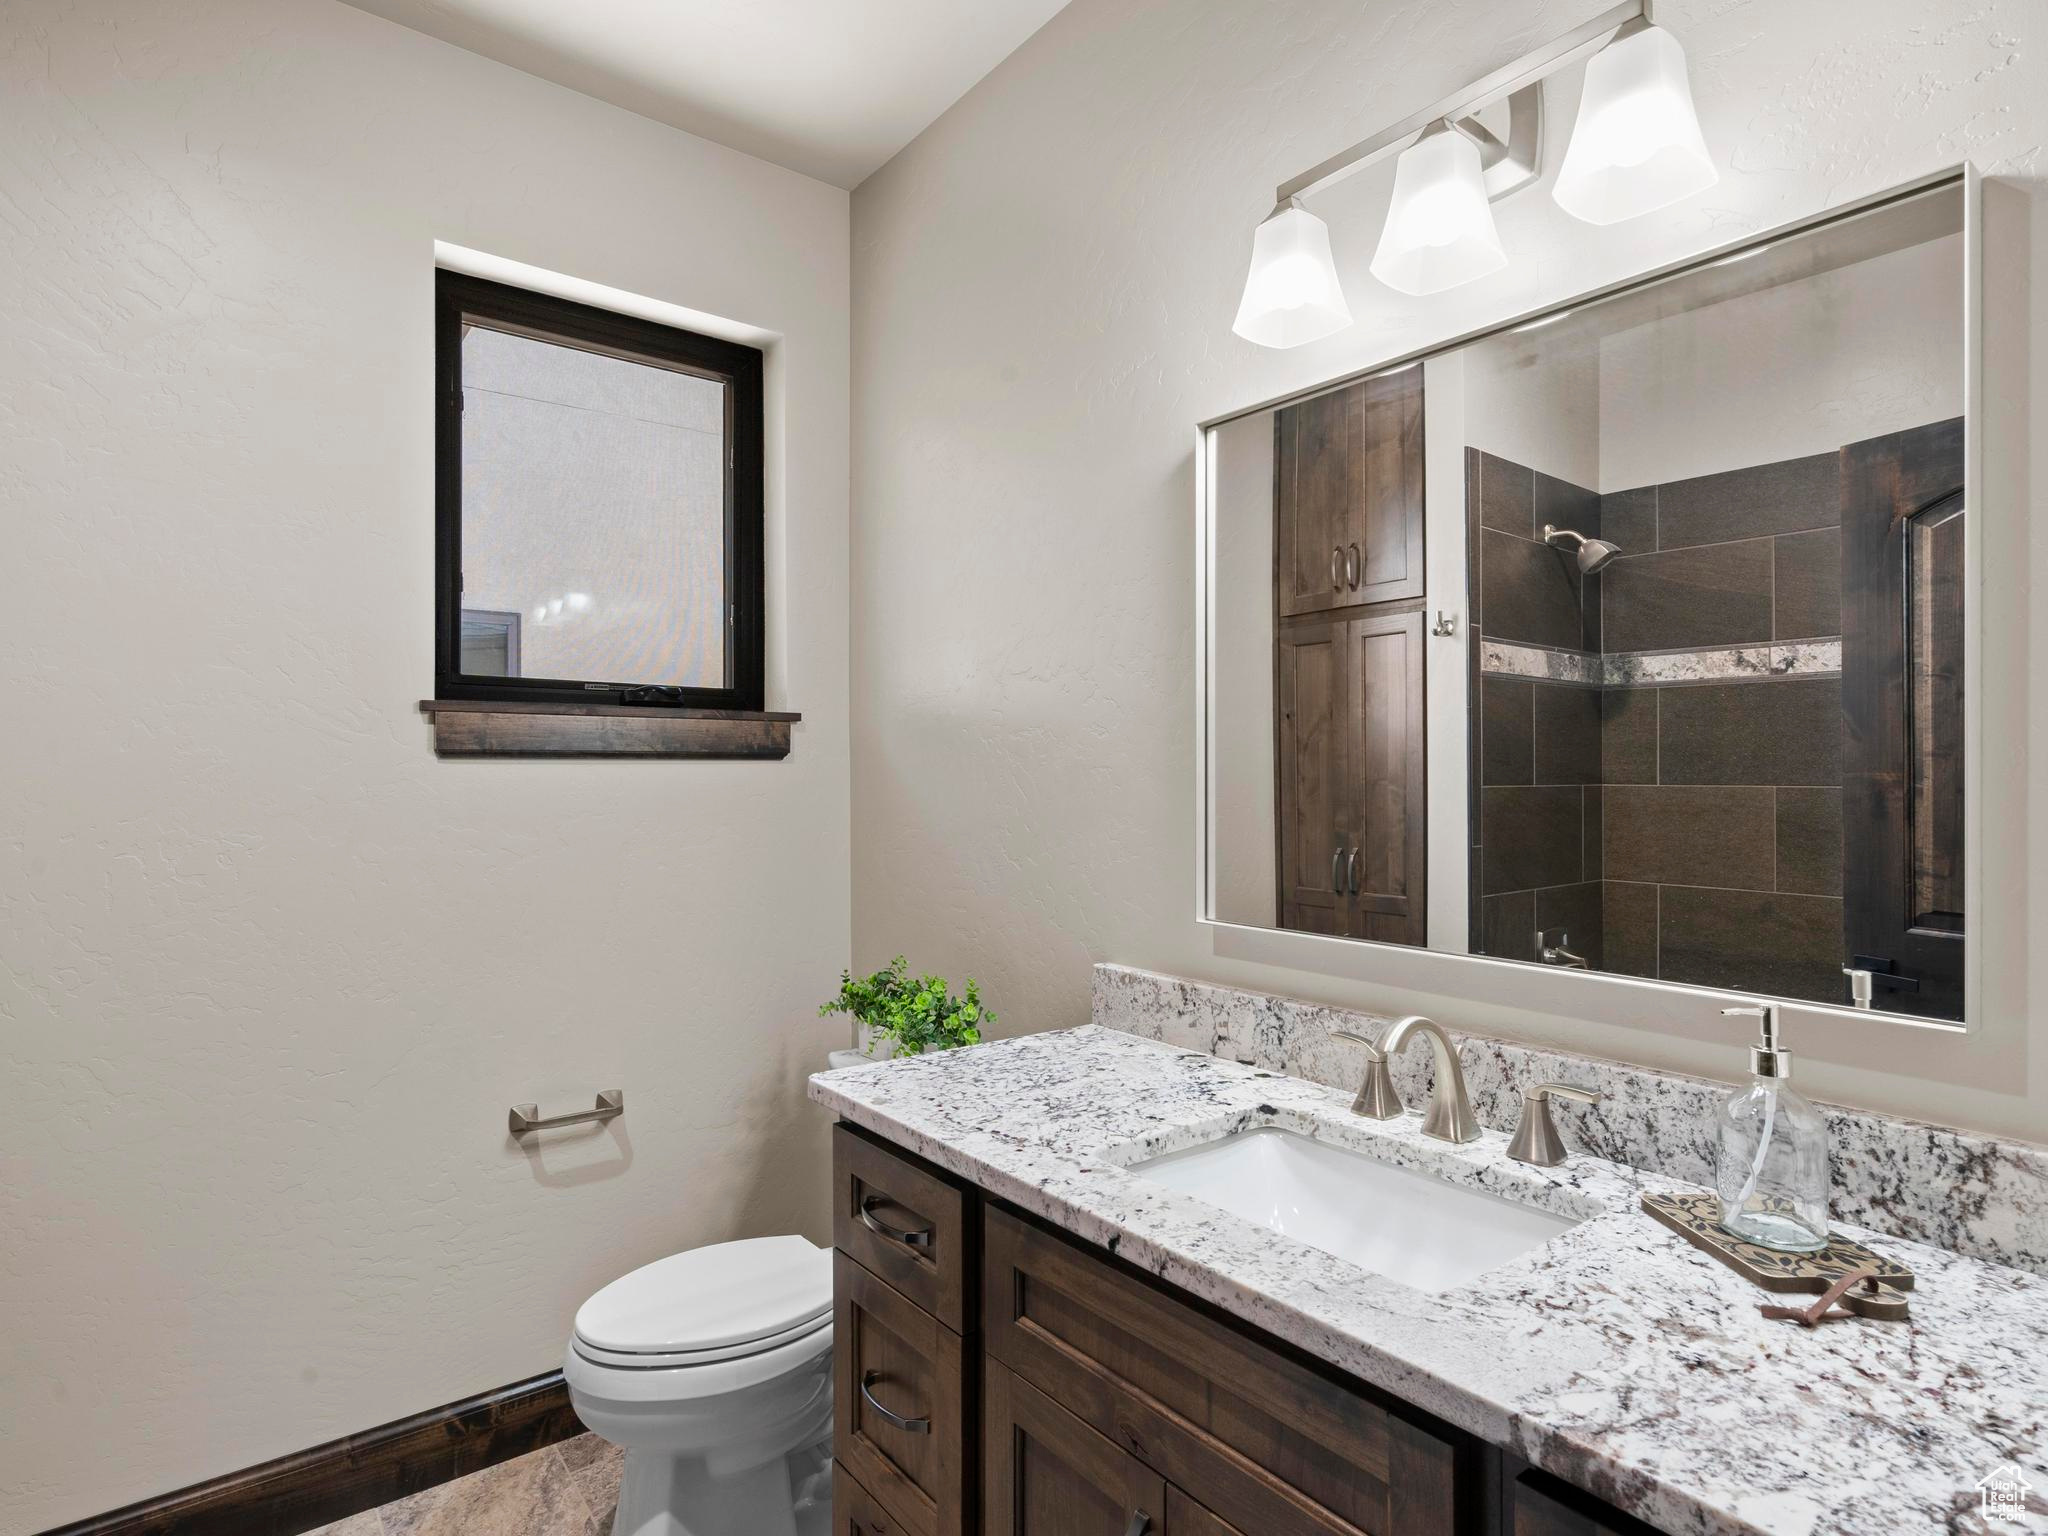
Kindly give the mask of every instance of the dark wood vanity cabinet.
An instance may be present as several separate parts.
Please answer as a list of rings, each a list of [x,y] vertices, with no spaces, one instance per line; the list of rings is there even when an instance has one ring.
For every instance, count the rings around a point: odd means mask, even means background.
[[[835,1131],[836,1421],[835,1536],[1586,1536],[1642,1536],[1647,1529],[1508,1459],[1491,1447],[991,1198],[871,1135],[842,1123]],[[861,1261],[864,1252],[919,1292],[928,1306]],[[971,1261],[958,1291],[938,1279],[959,1258]]]

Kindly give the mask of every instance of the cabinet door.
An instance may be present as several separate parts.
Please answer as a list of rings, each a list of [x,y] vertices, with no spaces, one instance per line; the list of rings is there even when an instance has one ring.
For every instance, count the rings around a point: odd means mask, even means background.
[[[1349,391],[1339,391],[1284,408],[1275,417],[1275,472],[1277,605],[1283,617],[1353,604],[1350,582],[1356,563],[1348,548],[1353,541],[1354,410]]]
[[[1652,1528],[1540,1472],[1524,1471],[1512,1481],[1509,1492],[1510,1505],[1509,1536],[1657,1536]]]
[[[1283,629],[1278,638],[1277,695],[1277,819],[1280,922],[1283,928],[1334,935],[1349,932],[1351,906],[1347,899],[1351,845],[1345,811],[1345,751],[1347,740],[1349,626],[1341,622]]]
[[[1164,1480],[1002,1366],[992,1361],[987,1364],[985,1421],[986,1455],[986,1536],[1168,1536]]]
[[[1953,420],[1850,445],[1841,452],[1844,965],[1873,970],[1876,1008],[1960,1021],[1964,1003],[1964,639],[1968,620],[1964,566],[1963,423]]]
[[[1358,543],[1357,578],[1350,588],[1352,603],[1376,603],[1425,596],[1423,368],[1416,366],[1394,375],[1367,380],[1353,389],[1359,394],[1355,454],[1357,485],[1352,504],[1352,537]]]
[[[1354,937],[1418,946],[1425,944],[1427,849],[1427,798],[1424,708],[1424,632],[1422,612],[1363,617],[1350,623],[1346,639],[1348,696],[1345,797],[1338,820],[1354,830],[1354,851],[1347,851],[1345,874]]]
[[[1192,1499],[1177,1487],[1169,1486],[1166,1491],[1168,1536],[1247,1536],[1239,1528],[1228,1523]]]
[[[1416,367],[1393,376],[1367,380],[1276,412],[1275,469],[1277,610],[1283,617],[1424,595],[1423,543],[1424,517],[1422,370]]]
[[[1061,1236],[991,1205],[985,1208],[985,1343],[992,1369],[1005,1368],[1116,1447],[1141,1461],[1244,1536],[1448,1536],[1471,1527],[1471,1507],[1460,1495],[1460,1441],[1447,1437],[1361,1385],[1287,1355]],[[990,1523],[990,1536],[1010,1528]]]

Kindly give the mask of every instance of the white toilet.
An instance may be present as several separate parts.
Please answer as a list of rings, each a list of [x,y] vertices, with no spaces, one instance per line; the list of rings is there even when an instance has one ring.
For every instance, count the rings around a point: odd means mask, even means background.
[[[656,1261],[603,1287],[578,1310],[564,1366],[572,1407],[586,1427],[627,1452],[612,1536],[826,1536],[830,1526],[832,1409],[832,1254],[795,1235],[714,1244]]]

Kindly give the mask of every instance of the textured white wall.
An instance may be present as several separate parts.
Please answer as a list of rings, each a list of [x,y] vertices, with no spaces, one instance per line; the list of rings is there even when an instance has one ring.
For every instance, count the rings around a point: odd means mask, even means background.
[[[0,9],[0,513],[7,577],[0,605],[0,1100],[0,1531],[26,1533],[554,1367],[577,1303],[624,1269],[693,1243],[782,1230],[825,1236],[825,1126],[800,1087],[836,1036],[811,1015],[847,955],[847,194],[564,91],[327,0],[12,0]],[[438,238],[776,331],[770,367],[771,701],[805,712],[784,763],[436,762],[414,703],[432,692],[432,274]],[[504,1131],[509,1103],[575,1108],[623,1086],[625,1119],[522,1151]]]
[[[1616,491],[1834,450],[1846,444],[1956,416],[1963,412],[1963,237],[1959,234],[1649,323],[1601,340],[1599,347],[1599,490]]]
[[[1465,443],[1484,451],[1590,490],[1599,490],[1602,447],[1600,352],[1594,339],[1574,333],[1546,340],[1545,330],[1521,336],[1510,334],[1463,349]]]
[[[1208,929],[1195,922],[1194,423],[1972,157],[1999,178],[1986,194],[1992,303],[1984,432],[1990,652],[1985,673],[1989,904],[1978,933],[1990,959],[1981,1025],[1966,1041],[1885,1025],[1792,1019],[1808,1086],[1839,1099],[2038,1135],[2048,1128],[2048,1009],[2030,1026],[2048,947],[2030,943],[2024,876],[2048,871],[2048,597],[2048,564],[2026,509],[2048,504],[2048,394],[2029,382],[2048,361],[2043,157],[2048,138],[2048,66],[2036,0],[1930,5],[1920,0],[1662,0],[1658,15],[1682,37],[1722,184],[1682,206],[1606,231],[1572,223],[1537,188],[1500,208],[1511,267],[1481,284],[1430,300],[1398,300],[1364,274],[1392,175],[1382,165],[1321,196],[1360,323],[1339,337],[1290,353],[1262,352],[1229,334],[1253,227],[1284,177],[1599,11],[1597,0],[1506,5],[1472,0],[1077,0],[854,195],[854,709],[855,951],[865,962],[907,948],[922,965],[981,974],[1007,1029],[1048,1029],[1086,1017],[1089,960],[1105,958],[1371,1007],[1433,1007],[1465,1025],[1671,1066],[1739,1074],[1741,1036],[1701,998],[1444,956]],[[1553,171],[1575,99],[1575,75],[1553,88]]]

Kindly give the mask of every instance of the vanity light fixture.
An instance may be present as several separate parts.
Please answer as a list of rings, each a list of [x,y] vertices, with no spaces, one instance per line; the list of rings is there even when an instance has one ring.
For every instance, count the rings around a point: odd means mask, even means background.
[[[1478,146],[1450,123],[1440,119],[1399,156],[1390,207],[1370,269],[1387,286],[1412,296],[1424,296],[1465,284],[1504,268],[1508,262],[1492,218]]]
[[[1612,223],[1660,208],[1712,185],[1717,178],[1693,109],[1682,47],[1651,20],[1651,0],[1628,0],[1312,168],[1277,188],[1274,210],[1256,230],[1251,264],[1233,331],[1261,345],[1288,348],[1334,334],[1352,321],[1333,260],[1327,226],[1304,207],[1301,199],[1390,154],[1399,153],[1394,195],[1370,270],[1389,287],[1420,297],[1500,271],[1507,263],[1488,205],[1535,181],[1540,171],[1543,80],[1568,63],[1590,54],[1579,115],[1554,194],[1565,210],[1590,223]],[[1507,136],[1504,140],[1477,121],[1475,113],[1499,101],[1507,103]]]
[[[1249,340],[1268,347],[1287,348],[1311,342],[1348,327],[1353,321],[1335,270],[1327,225],[1302,207],[1297,197],[1284,200],[1255,231],[1251,266],[1233,331]]]
[[[1578,117],[1552,197],[1576,218],[1600,226],[1648,214],[1715,185],[1719,175],[1705,144],[1692,100],[1684,51],[1675,36],[1644,18],[1628,23],[1587,63]]]

